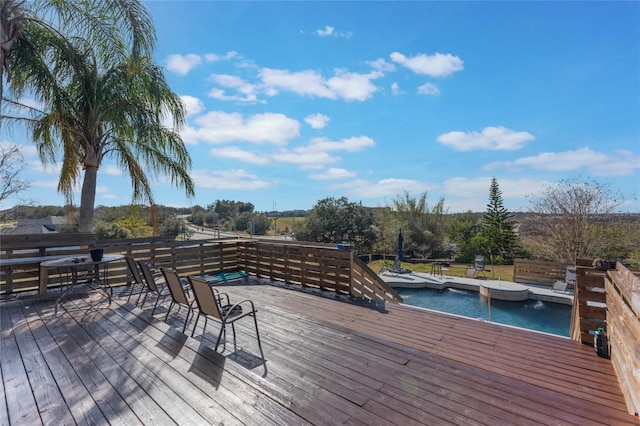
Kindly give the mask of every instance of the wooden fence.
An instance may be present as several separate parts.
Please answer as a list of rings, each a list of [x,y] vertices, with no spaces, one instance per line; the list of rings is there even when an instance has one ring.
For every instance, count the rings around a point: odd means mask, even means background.
[[[593,260],[579,259],[576,263],[576,285],[571,326],[571,338],[593,346],[595,332],[600,326],[604,329],[609,342],[609,353],[627,403],[629,413],[637,415],[640,411],[640,279],[620,263],[612,264],[605,262],[600,266],[595,266]]]
[[[611,360],[616,372],[630,412],[636,415],[640,414],[640,279],[618,262],[615,269],[608,271],[605,283],[607,314],[606,318],[608,334],[611,346]]]
[[[401,298],[350,251],[337,249],[334,245],[318,245],[262,241],[258,240],[207,240],[177,241],[165,239],[140,239],[107,241],[81,245],[65,236],[66,250],[58,247],[56,251],[45,250],[46,254],[65,255],[87,254],[89,246],[103,248],[106,254],[125,254],[139,261],[145,261],[154,265],[172,268],[182,275],[212,274],[223,272],[242,271],[272,280],[375,301],[390,302],[402,302]],[[2,254],[2,265],[0,271],[0,293],[6,294],[17,291],[34,290],[38,288],[40,269],[38,265],[43,260],[41,247],[21,245],[19,250],[3,237],[1,250]],[[125,285],[132,280],[125,260],[109,263],[108,279],[111,286]],[[67,279],[65,274],[52,269],[46,279],[50,286],[58,286]]]
[[[561,263],[541,260],[515,259],[514,262],[514,281],[519,283],[528,284],[545,285],[552,286],[556,280],[564,280],[566,264]]]

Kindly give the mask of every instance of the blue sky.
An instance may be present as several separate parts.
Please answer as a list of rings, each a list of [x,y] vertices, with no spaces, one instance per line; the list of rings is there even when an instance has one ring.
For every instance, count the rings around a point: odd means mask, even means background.
[[[367,206],[386,205],[406,191],[416,197],[426,191],[432,204],[443,196],[449,212],[486,211],[491,176],[497,178],[507,209],[524,212],[530,205],[527,196],[538,194],[544,186],[564,180],[596,180],[623,194],[629,202],[621,210],[640,212],[640,2],[281,2],[147,1],[159,37],[154,59],[166,69],[166,78],[175,92],[183,96],[189,115],[182,137],[192,156],[196,196],[191,200],[161,177],[153,186],[157,203],[175,206],[204,205],[221,198],[254,203],[257,211],[309,209],[321,198],[343,196]],[[0,135],[0,141],[23,143],[33,187],[22,196],[38,204],[63,204],[63,198],[55,193],[57,169],[42,170],[28,141],[15,132]],[[131,202],[130,182],[107,162],[99,173],[96,205],[122,205]],[[4,207],[25,200],[6,200]]]

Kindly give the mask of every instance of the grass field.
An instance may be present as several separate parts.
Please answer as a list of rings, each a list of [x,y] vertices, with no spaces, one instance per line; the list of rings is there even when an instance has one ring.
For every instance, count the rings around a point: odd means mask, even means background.
[[[507,281],[513,281],[513,276],[514,272],[513,265],[497,265],[493,266],[486,264],[484,274],[479,274],[479,278],[492,279],[499,279]],[[444,275],[464,277],[467,268],[467,264],[460,264],[452,263],[447,267],[443,267],[443,273]],[[422,272],[431,273],[431,263],[419,264],[414,264],[403,262],[401,267],[417,272]],[[379,273],[382,267],[387,266],[387,267],[392,266],[393,262],[389,260],[380,260],[369,263],[368,265],[374,272]]]
[[[305,218],[301,217],[278,217],[276,223],[276,234],[280,234],[285,231],[288,236],[294,230],[294,226],[303,222]],[[269,235],[273,235],[274,230],[270,228]]]

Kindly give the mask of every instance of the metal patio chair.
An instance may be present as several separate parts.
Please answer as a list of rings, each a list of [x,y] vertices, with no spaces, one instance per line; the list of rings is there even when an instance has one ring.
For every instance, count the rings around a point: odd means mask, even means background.
[[[143,308],[149,293],[155,293],[156,299],[151,315],[154,315],[155,311],[157,308],[160,300],[165,298],[170,295],[165,290],[165,285],[157,283],[154,275],[149,264],[145,262],[139,261],[138,264],[142,273],[142,276],[146,284],[145,291],[145,295],[140,306],[141,310]]]
[[[249,299],[233,304],[228,303],[228,296],[226,296],[226,300],[221,297],[222,293],[216,294],[216,290],[211,287],[205,279],[193,276],[188,276],[189,281],[199,310],[191,335],[193,337],[199,320],[201,316],[205,316],[205,322],[203,330],[204,335],[209,317],[221,323],[221,327],[216,342],[214,349],[216,352],[224,333],[226,343],[226,328],[227,324],[231,324],[234,340],[234,350],[237,350],[235,326],[234,323],[242,318],[253,317],[259,349],[264,362],[264,355],[261,343],[254,303]]]
[[[182,331],[184,334],[190,318],[190,315],[192,319],[192,311],[198,307],[194,305],[195,299],[189,300],[189,296],[183,287],[181,280],[177,272],[166,268],[160,268],[161,271],[165,279],[166,284],[172,299],[171,303],[165,316],[165,322],[166,322],[173,307],[176,305],[178,306],[178,313],[182,306],[187,307],[187,313]]]

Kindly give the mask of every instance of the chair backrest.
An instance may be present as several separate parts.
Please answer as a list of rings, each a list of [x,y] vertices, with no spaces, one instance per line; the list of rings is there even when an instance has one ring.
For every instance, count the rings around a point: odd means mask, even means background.
[[[151,270],[148,264],[139,260],[138,264],[139,266],[145,281],[150,290],[157,293],[159,292],[158,288],[156,284],[155,279]]]
[[[187,276],[192,289],[198,307],[202,314],[212,316],[222,320],[222,316],[213,290],[207,281],[201,278],[193,276]]]
[[[189,302],[187,298],[183,288],[181,284],[179,275],[175,271],[165,268],[160,268],[170,292],[172,297],[173,301],[180,304],[189,305]]]
[[[573,284],[575,284],[576,280],[576,266],[570,265],[566,266],[566,267],[564,280],[568,283]]]
[[[142,278],[140,274],[140,271],[133,257],[129,256],[125,256],[125,259],[132,275],[133,279],[135,283],[142,284],[143,282]]]
[[[484,256],[480,255],[477,255],[475,258],[474,265],[475,269],[479,271],[483,271],[484,270],[485,262]]]

